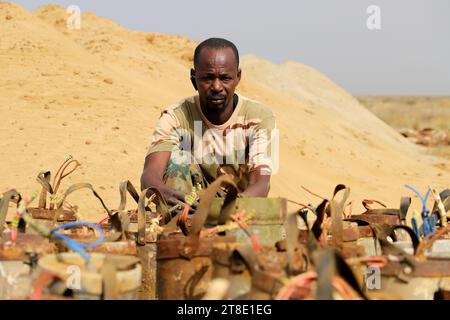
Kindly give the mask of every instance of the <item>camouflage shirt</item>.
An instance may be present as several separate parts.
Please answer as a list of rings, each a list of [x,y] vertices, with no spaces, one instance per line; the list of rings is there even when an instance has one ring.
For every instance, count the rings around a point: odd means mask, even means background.
[[[236,172],[242,171],[243,165],[247,173],[259,168],[263,174],[273,174],[273,142],[277,133],[275,117],[270,109],[262,104],[247,98],[239,96],[238,102],[229,120],[220,125],[214,125],[206,118],[201,110],[198,94],[182,100],[163,111],[156,125],[152,140],[147,155],[155,152],[183,150],[191,152],[194,160],[200,167],[207,180],[211,181],[231,168]]]

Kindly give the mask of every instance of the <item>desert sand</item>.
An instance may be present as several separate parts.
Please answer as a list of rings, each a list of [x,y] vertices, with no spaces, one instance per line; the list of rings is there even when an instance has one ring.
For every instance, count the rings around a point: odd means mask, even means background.
[[[154,126],[162,110],[182,98],[195,93],[189,81],[189,72],[196,43],[179,36],[127,30],[114,22],[90,13],[82,13],[81,30],[68,30],[66,26],[66,10],[51,4],[31,13],[17,4],[1,2],[0,7],[0,106],[1,124],[0,191],[13,187],[25,195],[41,189],[35,177],[42,170],[55,170],[69,154],[82,163],[81,168],[63,182],[61,192],[75,182],[91,182],[110,208],[116,208],[119,202],[118,184],[127,178],[138,186],[145,156]],[[242,81],[238,88],[238,93],[267,104],[276,114],[281,137],[279,172],[272,178],[270,196],[281,196],[304,203],[317,203],[318,199],[303,190],[304,186],[328,198],[336,184],[343,183],[352,188],[353,213],[364,212],[360,202],[364,199],[376,199],[391,207],[398,208],[401,196],[412,194],[403,185],[408,182],[424,192],[429,184],[439,189],[450,186],[450,168],[445,165],[446,160],[426,154],[424,147],[414,145],[366,109],[353,97],[318,71],[308,66],[292,61],[277,65],[253,55],[242,57]],[[82,219],[96,220],[104,215],[101,206],[89,191],[81,191],[70,197],[69,202],[78,204]],[[413,196],[413,207],[420,208],[419,198]]]

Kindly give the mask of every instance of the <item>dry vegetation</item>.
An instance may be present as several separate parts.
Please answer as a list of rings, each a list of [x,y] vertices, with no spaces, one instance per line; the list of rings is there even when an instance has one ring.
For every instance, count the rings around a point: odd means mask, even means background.
[[[371,111],[386,123],[398,130],[410,129],[417,130],[422,130],[426,128],[432,128],[436,130],[441,130],[450,136],[450,97],[431,97],[409,96],[402,97],[384,96],[358,96],[358,100]],[[450,145],[444,146],[432,146],[428,150],[431,154],[436,155],[450,157]]]

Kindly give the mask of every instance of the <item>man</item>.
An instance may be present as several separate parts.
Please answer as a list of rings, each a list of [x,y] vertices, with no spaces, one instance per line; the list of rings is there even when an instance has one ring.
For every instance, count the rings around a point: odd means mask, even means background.
[[[259,103],[235,94],[235,90],[241,79],[241,70],[239,66],[239,54],[235,45],[226,39],[212,38],[204,41],[194,51],[194,69],[191,69],[191,81],[198,95],[184,99],[162,112],[161,116],[156,126],[151,144],[147,154],[141,179],[141,188],[156,187],[160,190],[169,205],[175,205],[185,201],[186,195],[191,193],[194,186],[205,187],[219,176],[226,173],[232,175],[240,188],[240,196],[267,197],[271,173],[271,134],[275,126],[275,119],[271,110]]]

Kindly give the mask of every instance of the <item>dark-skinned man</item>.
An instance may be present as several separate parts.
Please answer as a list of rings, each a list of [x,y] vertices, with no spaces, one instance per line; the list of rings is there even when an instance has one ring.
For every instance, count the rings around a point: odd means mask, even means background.
[[[241,79],[238,50],[234,44],[227,40],[219,38],[210,38],[198,45],[194,54],[194,67],[191,71],[191,81],[198,95],[186,98],[163,111],[154,131],[153,138],[147,154],[141,179],[141,190],[151,186],[158,188],[170,206],[185,202],[185,196],[190,193],[194,185],[204,188],[222,174],[231,174],[240,188],[240,196],[266,197],[268,193],[272,167],[270,144],[271,134],[276,125],[274,116],[270,109],[259,103],[236,94],[235,90]]]

